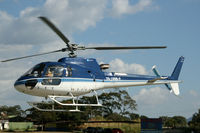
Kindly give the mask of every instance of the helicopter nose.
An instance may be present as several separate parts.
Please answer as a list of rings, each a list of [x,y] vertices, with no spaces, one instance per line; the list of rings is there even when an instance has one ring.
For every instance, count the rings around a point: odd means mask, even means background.
[[[25,86],[25,82],[20,81],[16,81],[14,85],[15,89],[20,92],[24,92],[26,88]]]
[[[35,87],[38,82],[36,79],[32,79],[30,80],[17,80],[14,85],[14,86],[16,89],[17,90],[24,93],[27,92],[27,89],[31,90]]]

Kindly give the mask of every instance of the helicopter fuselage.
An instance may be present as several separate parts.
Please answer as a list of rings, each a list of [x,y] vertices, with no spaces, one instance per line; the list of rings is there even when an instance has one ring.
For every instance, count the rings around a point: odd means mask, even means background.
[[[158,79],[158,76],[139,75],[113,72],[103,72],[96,60],[92,58],[62,58],[56,62],[43,62],[35,66],[27,72],[16,81],[14,86],[17,90],[26,94],[37,96],[46,97],[50,95],[61,96],[71,96],[69,95],[77,96],[86,94],[91,92],[91,91],[109,88],[114,88],[134,86],[152,85],[172,83],[173,81],[170,76],[163,78]]]

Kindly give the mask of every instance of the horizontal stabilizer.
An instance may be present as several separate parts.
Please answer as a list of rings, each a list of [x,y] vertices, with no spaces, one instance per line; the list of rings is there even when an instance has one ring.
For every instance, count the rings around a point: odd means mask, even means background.
[[[161,77],[157,69],[156,68],[155,64],[152,68],[152,70],[157,77]],[[172,91],[171,87],[167,84],[165,84],[165,85],[170,92],[172,92]]]

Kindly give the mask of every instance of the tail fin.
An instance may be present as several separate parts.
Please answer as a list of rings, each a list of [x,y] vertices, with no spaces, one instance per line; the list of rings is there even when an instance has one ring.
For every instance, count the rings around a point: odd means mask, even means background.
[[[184,61],[184,57],[182,56],[181,56],[178,61],[170,77],[168,78],[171,80],[178,80],[181,69]]]
[[[184,61],[184,57],[182,56],[181,56],[178,61],[172,73],[172,75],[167,79],[172,80],[178,80],[179,75]],[[174,92],[175,95],[179,95],[180,93],[179,89],[179,85],[178,82],[170,82],[172,83],[165,84],[165,85],[170,92]],[[155,65],[154,67],[153,65],[152,70],[157,77],[161,77],[161,76],[157,70]]]

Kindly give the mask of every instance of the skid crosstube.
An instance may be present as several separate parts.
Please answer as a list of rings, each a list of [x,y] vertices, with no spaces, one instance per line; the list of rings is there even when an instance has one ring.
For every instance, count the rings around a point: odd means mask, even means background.
[[[78,107],[83,106],[87,107],[90,106],[101,106],[103,105],[99,103],[98,96],[96,92],[97,91],[93,91],[95,94],[97,102],[96,104],[79,104],[78,101],[78,97],[74,97],[72,93],[69,94],[72,96],[61,96],[49,95],[48,98],[60,105],[65,106],[74,106],[77,108],[73,110],[56,109],[54,108],[54,104],[52,104],[52,108],[50,109],[43,109],[39,107],[38,108],[38,104],[45,104],[42,102],[28,102],[29,105],[36,109],[40,111],[53,111],[57,112],[55,111],[60,112],[81,112],[78,108]],[[57,100],[56,98],[72,98],[72,103],[63,103]],[[76,99],[76,103],[75,101]]]

